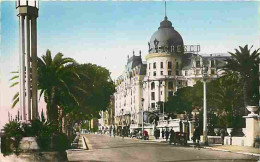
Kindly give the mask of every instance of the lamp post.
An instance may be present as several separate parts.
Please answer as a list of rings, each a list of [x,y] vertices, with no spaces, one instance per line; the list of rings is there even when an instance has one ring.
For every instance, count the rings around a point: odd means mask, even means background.
[[[203,98],[204,96],[203,101],[203,135],[204,145],[208,145],[207,130],[208,132],[207,127],[207,111],[206,96],[206,84],[207,74],[208,68],[203,65],[202,69],[203,85]]]
[[[123,124],[123,113],[124,109],[121,109],[121,114],[122,112],[121,119],[121,127],[122,125],[121,134],[124,139],[124,135],[123,132],[124,134],[123,129],[124,125]]]
[[[144,98],[142,98],[142,134],[143,136],[144,126]]]

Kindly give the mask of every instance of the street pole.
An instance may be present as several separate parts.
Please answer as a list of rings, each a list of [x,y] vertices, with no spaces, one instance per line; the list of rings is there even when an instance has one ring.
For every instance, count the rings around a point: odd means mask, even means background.
[[[203,103],[203,136],[204,144],[207,145],[208,145],[207,130],[207,112],[206,97],[206,70],[204,66],[203,69],[203,92],[204,92],[203,95],[204,96]]]
[[[144,108],[143,103],[144,105],[144,99],[142,97],[142,135],[143,137],[144,125]]]
[[[164,105],[165,103],[163,101],[163,121],[164,119]]]

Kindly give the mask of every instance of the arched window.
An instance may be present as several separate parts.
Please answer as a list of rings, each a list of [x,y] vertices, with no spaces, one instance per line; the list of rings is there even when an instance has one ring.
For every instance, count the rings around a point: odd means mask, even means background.
[[[168,89],[173,89],[173,82],[169,81],[171,82],[168,82]]]
[[[155,87],[155,83],[153,81],[151,84],[151,89],[153,90]]]

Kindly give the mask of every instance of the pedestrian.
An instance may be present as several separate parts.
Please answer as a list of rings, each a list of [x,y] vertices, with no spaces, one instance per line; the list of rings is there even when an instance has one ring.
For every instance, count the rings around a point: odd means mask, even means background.
[[[200,130],[198,125],[195,129],[194,133],[193,131],[193,135],[192,139],[194,144],[195,144],[195,149],[197,146],[199,150],[200,145],[199,147],[200,137]]]
[[[116,128],[114,126],[113,130],[113,134],[115,139],[116,132]]]
[[[164,128],[161,133],[162,135],[163,140],[164,138],[165,133]]]
[[[154,136],[156,140],[157,138],[157,131],[158,130],[154,129]]]
[[[223,127],[220,132],[222,141],[221,140],[222,144],[223,145],[224,145],[225,131]]]
[[[165,133],[166,141],[168,141],[169,135],[169,131],[166,129]]]
[[[173,143],[173,141],[175,145],[174,137],[175,133],[173,129],[171,129],[170,134],[170,139],[169,144]]]

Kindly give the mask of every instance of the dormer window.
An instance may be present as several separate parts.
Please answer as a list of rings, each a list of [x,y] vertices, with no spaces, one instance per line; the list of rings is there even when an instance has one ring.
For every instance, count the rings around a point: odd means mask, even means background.
[[[197,68],[200,67],[200,61],[196,61],[196,66]]]
[[[211,60],[211,67],[214,67],[215,65],[215,61],[213,60]]]

